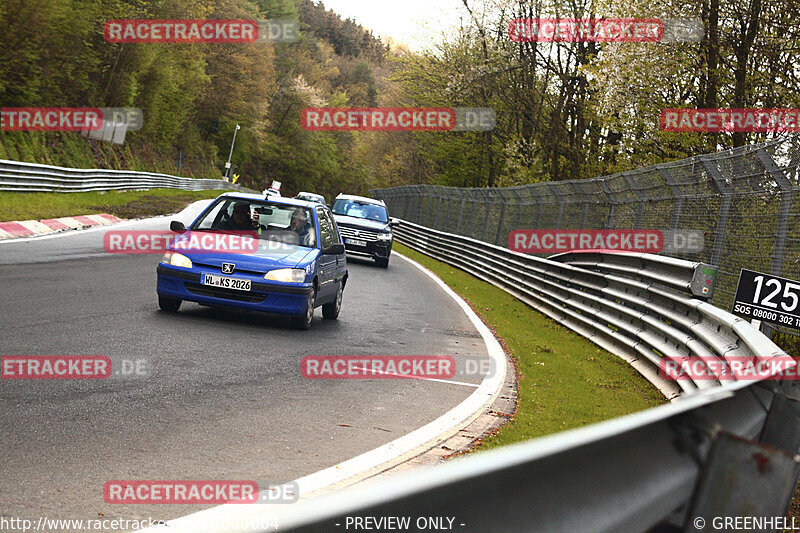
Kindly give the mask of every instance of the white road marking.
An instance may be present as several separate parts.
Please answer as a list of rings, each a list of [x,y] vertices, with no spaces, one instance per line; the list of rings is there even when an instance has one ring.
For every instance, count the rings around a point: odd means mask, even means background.
[[[436,378],[432,378],[420,376],[412,376],[401,374],[384,372],[384,371],[372,369],[371,372],[376,374],[380,374],[393,377],[405,379],[414,379],[437,382],[461,385],[477,388],[479,387],[479,384],[463,382],[451,380]]]
[[[370,451],[328,468],[295,480],[299,488],[300,500],[305,500],[327,490],[350,484],[376,474],[417,455],[455,434],[482,414],[487,407],[493,403],[502,389],[508,369],[506,355],[496,338],[465,301],[432,272],[420,264],[396,252],[392,253],[416,267],[438,284],[442,290],[454,299],[471,321],[485,342],[489,356],[499,371],[485,377],[475,391],[458,405],[437,419],[406,435]],[[291,504],[225,504],[168,521],[166,526],[157,526],[141,530],[141,533],[178,533],[266,531],[270,527],[257,527],[259,523],[269,524],[274,519],[282,529],[285,519],[296,518]]]

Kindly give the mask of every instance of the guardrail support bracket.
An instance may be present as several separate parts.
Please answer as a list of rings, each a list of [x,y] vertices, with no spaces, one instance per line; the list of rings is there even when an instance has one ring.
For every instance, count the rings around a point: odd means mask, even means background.
[[[790,453],[800,453],[800,400],[791,398],[783,394],[775,394],[760,437],[761,442],[784,450]]]
[[[722,431],[711,449],[698,481],[684,528],[684,532],[708,532],[720,530],[720,523],[727,517],[733,519],[745,517],[763,522],[752,522],[747,531],[774,531],[783,527],[782,520],[795,489],[797,468],[800,457],[770,445],[744,439]]]

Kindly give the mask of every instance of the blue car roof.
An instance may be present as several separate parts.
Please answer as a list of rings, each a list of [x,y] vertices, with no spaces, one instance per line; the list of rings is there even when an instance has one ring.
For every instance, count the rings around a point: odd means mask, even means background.
[[[233,192],[228,192],[219,196],[245,199],[250,200],[266,201],[291,206],[313,208],[322,205],[316,202],[307,201],[298,199],[279,196],[274,196],[266,197],[260,194],[256,194]]]

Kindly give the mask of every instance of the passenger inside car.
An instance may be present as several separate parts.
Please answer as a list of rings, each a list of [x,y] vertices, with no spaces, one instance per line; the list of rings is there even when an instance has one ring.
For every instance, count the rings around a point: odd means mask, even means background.
[[[307,214],[305,209],[299,208],[293,212],[289,228],[297,234],[301,245],[306,246],[311,246],[312,241],[311,232],[311,225],[307,218]]]

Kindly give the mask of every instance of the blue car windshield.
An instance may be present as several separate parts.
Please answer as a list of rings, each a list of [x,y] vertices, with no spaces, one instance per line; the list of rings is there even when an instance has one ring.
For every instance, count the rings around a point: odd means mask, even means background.
[[[316,231],[313,215],[309,208],[288,206],[270,202],[245,199],[233,197],[224,197],[217,200],[189,229],[199,231],[248,231],[256,232],[259,239],[291,245],[313,248],[316,246]]]
[[[343,199],[336,199],[332,210],[334,214],[377,221],[385,223],[389,221],[385,207],[381,205],[353,200]]]

